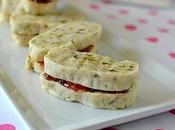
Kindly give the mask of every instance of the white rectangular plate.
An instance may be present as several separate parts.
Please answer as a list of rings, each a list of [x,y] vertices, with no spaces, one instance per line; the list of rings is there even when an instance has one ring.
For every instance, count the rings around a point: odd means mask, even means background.
[[[28,48],[23,48],[18,46],[14,44],[11,38],[10,28],[7,26],[2,26],[0,29],[0,65],[2,65],[4,72],[9,76],[10,80],[0,71],[1,77],[0,79],[3,80],[4,86],[8,91],[10,96],[16,101],[21,112],[28,122],[38,130],[41,129],[59,130],[66,129],[68,130],[73,129],[97,129],[110,126],[115,125],[134,120],[149,116],[155,114],[166,111],[174,107],[175,107],[175,74],[170,71],[160,64],[154,59],[149,58],[136,48],[133,47],[128,43],[122,39],[118,39],[111,33],[106,30],[103,35],[101,40],[98,45],[98,53],[109,56],[113,58],[119,60],[126,59],[134,60],[140,64],[140,80],[136,102],[133,106],[127,109],[121,110],[110,110],[94,109],[77,103],[73,103],[61,100],[54,97],[50,95],[41,89],[41,84],[39,79],[39,75],[34,73],[25,71],[24,66]],[[18,92],[18,88],[22,94],[22,95]],[[14,85],[9,81],[13,81]]]

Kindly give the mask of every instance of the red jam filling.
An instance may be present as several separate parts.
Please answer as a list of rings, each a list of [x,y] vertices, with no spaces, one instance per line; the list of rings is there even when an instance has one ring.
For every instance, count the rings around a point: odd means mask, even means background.
[[[44,68],[44,61],[38,61],[40,62],[36,62],[38,63],[40,67]]]
[[[118,91],[107,91],[94,89],[86,87],[82,85],[73,83],[68,81],[56,78],[53,77],[45,73],[44,76],[46,80],[57,82],[66,87],[67,88],[71,89],[77,92],[100,92],[110,94],[119,94],[128,93],[129,90],[127,89],[128,90]]]
[[[90,45],[85,48],[77,51],[84,52],[90,52],[93,48],[95,46],[92,45]]]
[[[50,0],[30,0],[35,2],[38,3],[48,3],[52,1]]]

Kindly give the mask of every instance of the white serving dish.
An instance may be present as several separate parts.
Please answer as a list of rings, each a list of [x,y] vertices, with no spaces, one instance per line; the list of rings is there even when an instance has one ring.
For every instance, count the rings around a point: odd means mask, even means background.
[[[97,49],[100,54],[106,55],[118,60],[128,59],[136,61],[140,64],[140,80],[136,102],[133,106],[127,109],[121,110],[109,110],[95,109],[76,103],[72,103],[58,99],[50,95],[41,89],[41,85],[38,74],[27,72],[24,68],[25,58],[27,54],[28,48],[23,48],[18,46],[14,44],[11,37],[10,28],[6,25],[0,27],[0,63],[1,67],[0,72],[0,78],[3,83],[3,87],[20,112],[23,117],[31,128],[31,129],[44,130],[44,129],[51,130],[63,130],[78,129],[91,130],[98,129],[131,121],[142,118],[169,110],[175,107],[175,74],[154,59],[144,54],[136,46],[132,46],[128,41],[126,41],[121,37],[116,37],[111,30],[111,29],[106,26],[104,22],[101,23],[104,25],[104,32],[100,42]],[[93,20],[93,14],[91,18]],[[98,19],[96,16],[96,20]]]

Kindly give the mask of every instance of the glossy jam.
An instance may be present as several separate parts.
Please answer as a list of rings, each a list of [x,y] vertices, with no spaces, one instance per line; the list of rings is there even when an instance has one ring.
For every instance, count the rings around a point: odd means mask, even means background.
[[[38,61],[40,62],[36,62],[38,63],[40,67],[44,68],[44,61]]]
[[[77,51],[84,52],[90,52],[93,48],[95,46],[92,45],[90,45],[85,48]]]
[[[53,0],[29,0],[37,3],[49,3]]]
[[[64,80],[56,78],[53,77],[45,73],[44,75],[46,80],[57,82],[64,86],[77,92],[100,92],[108,94],[121,94],[126,93],[130,90],[116,91],[110,91],[98,90],[86,87],[79,84],[77,84]]]

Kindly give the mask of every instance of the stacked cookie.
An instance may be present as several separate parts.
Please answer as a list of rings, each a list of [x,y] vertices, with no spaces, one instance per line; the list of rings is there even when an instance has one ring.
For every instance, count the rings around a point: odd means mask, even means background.
[[[60,24],[65,23],[84,20],[84,18],[82,15],[73,13],[71,12],[67,12],[61,11],[63,12],[58,12],[56,8],[57,2],[60,0],[2,0],[1,7],[1,20],[6,22],[10,21],[11,29],[13,38],[15,42],[16,43],[22,46],[28,46],[29,40],[34,37]]]
[[[15,42],[16,43],[19,45],[24,46],[28,46],[29,44],[29,40],[38,35],[42,33],[59,25],[59,24],[72,22],[75,21],[79,21],[84,20],[84,17],[80,15],[76,15],[71,13],[57,12],[58,13],[51,14],[39,15],[35,15],[23,13],[13,15],[10,20],[12,35]]]
[[[55,13],[56,11],[56,7],[58,0],[2,0],[0,1],[1,11],[1,21],[9,21],[11,15],[16,13],[25,12],[30,14],[39,15],[44,15],[50,13]]]

